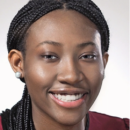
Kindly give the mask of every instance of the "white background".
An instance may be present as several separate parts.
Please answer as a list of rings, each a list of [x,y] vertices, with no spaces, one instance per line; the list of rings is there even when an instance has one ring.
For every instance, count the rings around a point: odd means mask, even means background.
[[[127,0],[93,0],[101,9],[107,21],[110,28],[111,34],[110,46],[109,53],[110,55],[108,64],[106,68],[105,78],[102,87],[102,89],[96,101],[92,107],[91,110],[123,118],[124,117],[130,118],[130,97],[129,74],[129,21],[129,1]],[[24,84],[17,79],[16,79],[7,59],[6,39],[9,26],[10,23],[14,16],[21,7],[29,1],[27,0],[0,0],[0,112],[5,109],[8,108],[10,109],[17,101],[19,101],[22,95]]]

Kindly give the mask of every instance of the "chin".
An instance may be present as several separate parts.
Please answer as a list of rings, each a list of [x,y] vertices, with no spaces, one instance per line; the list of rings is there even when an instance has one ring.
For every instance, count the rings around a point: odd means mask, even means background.
[[[53,119],[60,124],[65,125],[72,126],[77,124],[83,120],[86,116],[87,112],[88,112],[86,108],[79,107],[81,108],[77,109],[67,109],[63,111],[59,111],[56,113],[54,118]]]
[[[68,126],[72,126],[76,125],[83,119],[85,115],[82,117],[66,117],[58,118],[56,121],[60,124]]]

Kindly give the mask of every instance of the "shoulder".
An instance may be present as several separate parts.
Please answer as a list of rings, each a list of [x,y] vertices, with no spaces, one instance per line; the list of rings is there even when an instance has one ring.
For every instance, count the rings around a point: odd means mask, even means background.
[[[129,130],[129,119],[125,118],[124,119],[117,117],[110,116],[108,115],[95,112],[93,112],[89,111],[89,130],[93,130],[97,129],[102,130]]]
[[[3,130],[2,125],[2,121],[1,123],[2,119],[1,121],[1,115],[0,118],[0,130]]]

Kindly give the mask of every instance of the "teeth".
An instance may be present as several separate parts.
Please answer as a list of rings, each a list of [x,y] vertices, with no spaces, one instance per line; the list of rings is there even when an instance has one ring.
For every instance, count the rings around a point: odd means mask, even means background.
[[[58,96],[56,93],[55,95],[56,99]]]
[[[57,94],[53,94],[56,98],[60,100],[65,102],[69,102],[74,101],[80,99],[83,95],[83,94],[69,95],[65,95]]]
[[[64,94],[62,97],[63,102],[64,101],[66,100],[66,96]]]
[[[66,101],[71,101],[71,96],[69,95],[66,96]]]
[[[71,101],[74,101],[76,98],[76,96],[72,95],[70,97]]]
[[[79,94],[78,97],[79,98],[83,95],[81,94]]]
[[[60,94],[58,94],[57,98],[60,100],[62,98]]]

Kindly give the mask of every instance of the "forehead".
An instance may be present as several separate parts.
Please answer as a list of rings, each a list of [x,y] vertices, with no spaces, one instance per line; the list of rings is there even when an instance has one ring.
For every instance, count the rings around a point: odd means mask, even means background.
[[[39,43],[45,40],[49,40],[61,42],[61,44],[64,40],[64,43],[72,43],[76,41],[77,41],[77,43],[90,41],[95,39],[96,40],[98,39],[99,42],[97,43],[100,43],[100,35],[96,25],[92,22],[86,17],[80,13],[76,11],[72,10],[67,10],[57,9],[59,10],[55,10],[45,15],[38,20],[34,23],[33,23],[29,29],[29,36],[35,40]],[[93,42],[95,42],[94,40]]]

